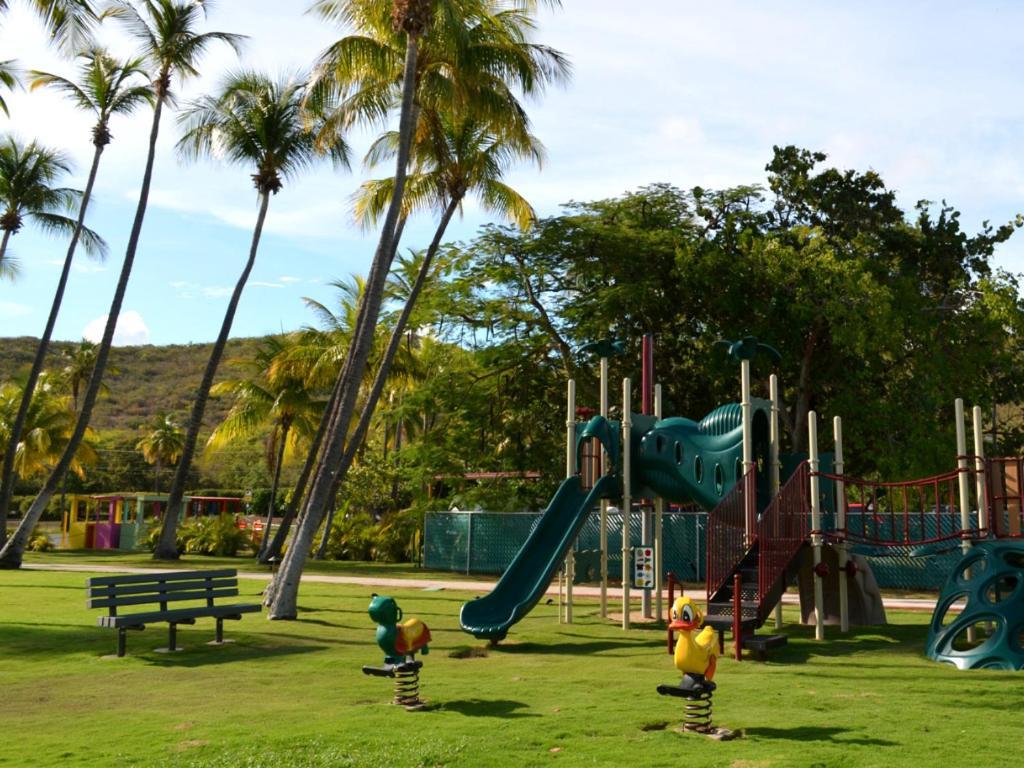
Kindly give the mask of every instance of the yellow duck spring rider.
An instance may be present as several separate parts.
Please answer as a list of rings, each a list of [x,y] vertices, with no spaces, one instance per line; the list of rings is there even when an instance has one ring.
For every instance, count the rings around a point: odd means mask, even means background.
[[[671,608],[669,628],[678,633],[674,654],[674,665],[683,675],[683,680],[680,685],[687,684],[688,677],[690,686],[696,685],[702,682],[711,683],[713,678],[717,662],[718,633],[710,626],[700,629],[704,617],[697,605],[690,597],[679,597]]]
[[[711,722],[711,696],[716,687],[713,681],[717,660],[718,633],[711,626],[702,628],[703,616],[697,604],[690,597],[679,597],[671,608],[669,628],[679,634],[674,651],[674,662],[676,669],[682,673],[682,680],[676,685],[658,685],[658,694],[685,698],[685,720],[682,731],[694,731],[719,738],[729,733],[723,729],[715,729]]]

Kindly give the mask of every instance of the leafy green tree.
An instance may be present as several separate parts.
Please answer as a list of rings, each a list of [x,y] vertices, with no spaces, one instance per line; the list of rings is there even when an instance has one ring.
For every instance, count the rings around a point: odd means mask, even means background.
[[[58,462],[13,536],[0,551],[0,568],[19,568],[24,550],[33,527],[57,488],[88,426],[103,377],[119,315],[137,251],[149,196],[162,110],[171,98],[171,87],[175,77],[183,79],[198,74],[198,61],[213,42],[224,42],[237,49],[241,41],[240,36],[221,32],[200,33],[197,28],[205,16],[205,7],[201,0],[144,0],[137,8],[125,0],[116,0],[106,13],[121,19],[142,47],[141,55],[149,69],[154,93],[154,110],[147,155],[138,204],[119,277],[97,353],[96,363],[89,380],[76,426],[64,454]]]
[[[258,73],[245,72],[229,77],[219,94],[199,100],[181,117],[186,131],[178,147],[189,158],[215,154],[235,163],[251,166],[255,171],[252,177],[258,194],[259,207],[248,259],[236,284],[194,401],[183,450],[173,479],[168,502],[170,513],[164,517],[161,537],[153,556],[159,559],[177,559],[176,533],[178,515],[172,513],[180,507],[205,408],[243,290],[254,265],[271,197],[281,190],[285,182],[313,164],[319,156],[326,156],[337,166],[348,166],[348,149],[340,133],[328,141],[326,132],[317,130],[315,117],[302,109],[304,87],[296,82],[276,82]]]
[[[145,435],[136,442],[136,447],[143,455],[147,463],[154,465],[154,492],[159,493],[159,475],[162,467],[177,462],[183,451],[185,440],[185,434],[180,425],[171,414],[161,414],[154,418]]]
[[[31,88],[51,87],[70,97],[78,107],[93,114],[96,119],[92,132],[94,155],[87,182],[81,197],[77,217],[49,313],[23,393],[23,400],[7,444],[0,486],[0,529],[6,519],[13,490],[12,457],[23,427],[38,378],[42,370],[79,241],[84,231],[84,221],[97,175],[102,152],[112,139],[109,127],[111,117],[118,114],[128,114],[152,98],[148,84],[138,81],[143,74],[140,60],[118,61],[101,49],[95,48],[80,56],[82,61],[77,82],[53,74],[38,72],[31,72]],[[77,412],[77,386],[75,392],[75,412]]]

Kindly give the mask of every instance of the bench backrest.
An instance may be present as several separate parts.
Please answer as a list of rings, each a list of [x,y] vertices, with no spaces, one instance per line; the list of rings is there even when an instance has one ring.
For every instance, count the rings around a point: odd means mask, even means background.
[[[169,602],[194,601],[204,600],[211,607],[215,598],[235,597],[239,594],[237,584],[237,573],[235,569],[191,571],[99,577],[90,578],[87,582],[87,607],[92,608],[108,608],[111,616],[116,615],[119,607],[153,604],[160,604],[160,610],[167,610]]]

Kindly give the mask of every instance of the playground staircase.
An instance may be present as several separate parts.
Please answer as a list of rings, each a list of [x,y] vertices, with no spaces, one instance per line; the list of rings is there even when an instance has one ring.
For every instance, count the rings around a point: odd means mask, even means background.
[[[741,636],[750,634],[763,625],[797,572],[803,548],[808,546],[809,526],[808,468],[803,463],[757,519],[751,541],[746,540],[744,523],[747,495],[755,493],[754,475],[750,472],[724,499],[708,517],[708,576],[707,585],[708,605],[706,623],[721,631],[729,630]]]

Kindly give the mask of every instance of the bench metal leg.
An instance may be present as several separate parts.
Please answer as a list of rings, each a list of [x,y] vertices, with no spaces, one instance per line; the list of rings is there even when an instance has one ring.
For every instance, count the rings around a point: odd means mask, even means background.
[[[218,645],[223,643],[223,618],[216,618],[216,628],[215,641]]]
[[[123,658],[126,654],[126,628],[122,627],[118,629],[117,654],[117,658]]]
[[[176,631],[177,623],[169,623],[169,638],[168,647],[169,651],[173,652],[177,650],[176,641]]]

